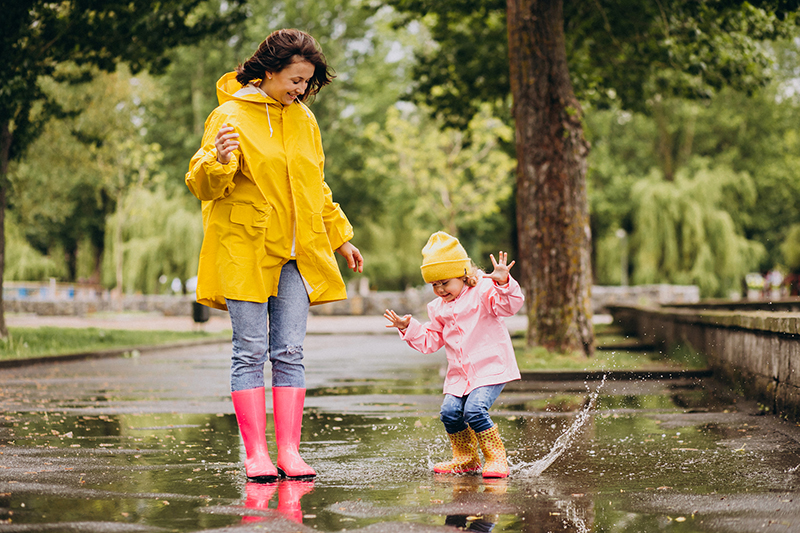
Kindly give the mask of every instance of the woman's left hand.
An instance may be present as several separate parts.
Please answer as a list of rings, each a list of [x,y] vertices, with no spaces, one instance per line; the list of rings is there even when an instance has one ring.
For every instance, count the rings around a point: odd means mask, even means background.
[[[348,241],[336,250],[336,252],[343,256],[347,260],[348,268],[352,269],[355,272],[363,273],[363,266],[364,260],[359,250]]]

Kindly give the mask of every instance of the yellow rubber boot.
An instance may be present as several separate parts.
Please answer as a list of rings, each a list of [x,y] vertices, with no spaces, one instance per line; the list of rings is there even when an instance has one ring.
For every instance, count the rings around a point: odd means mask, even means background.
[[[497,425],[491,428],[482,432],[476,434],[477,439],[486,461],[482,471],[484,478],[506,478],[509,474],[509,469],[504,446],[500,437]]]
[[[470,427],[455,434],[448,434],[452,446],[453,458],[451,461],[438,463],[434,466],[434,473],[470,473],[480,470],[480,458],[478,454],[478,442],[475,433]]]

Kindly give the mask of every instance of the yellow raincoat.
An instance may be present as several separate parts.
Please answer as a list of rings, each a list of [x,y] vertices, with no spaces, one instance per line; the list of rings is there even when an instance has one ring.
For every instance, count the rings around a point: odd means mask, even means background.
[[[340,207],[333,202],[331,192],[324,180],[324,157],[318,123],[306,105],[298,101],[285,107],[253,86],[241,87],[232,71],[216,82],[219,105],[206,120],[202,146],[193,157],[185,181],[190,190],[202,203],[204,234],[198,269],[197,301],[211,307],[227,309],[225,298],[263,303],[277,294],[281,268],[289,259],[295,259],[306,285],[311,305],[346,299],[346,290],[333,252],[353,237],[353,229]],[[216,161],[215,136],[224,123],[233,126],[239,135],[239,146],[228,165],[223,165]]]

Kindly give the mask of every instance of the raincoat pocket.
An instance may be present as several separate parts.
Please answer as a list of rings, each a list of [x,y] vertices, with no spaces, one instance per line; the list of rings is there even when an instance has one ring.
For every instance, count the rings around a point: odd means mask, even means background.
[[[271,213],[271,206],[267,206],[267,208],[262,210],[251,204],[234,204],[231,209],[230,221],[234,223],[243,225],[248,228],[266,228],[268,225],[269,217]]]
[[[312,215],[312,228],[314,232],[319,233],[325,233],[326,230],[323,218],[321,214],[316,213]]]
[[[235,204],[231,207],[230,216],[230,237],[227,243],[231,256],[242,258],[248,258],[255,261],[263,254],[264,246],[264,239],[271,212],[271,207],[259,208],[251,204]]]

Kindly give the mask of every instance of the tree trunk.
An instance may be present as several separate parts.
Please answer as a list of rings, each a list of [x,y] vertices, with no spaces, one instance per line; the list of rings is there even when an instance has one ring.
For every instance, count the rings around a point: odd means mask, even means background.
[[[115,274],[116,284],[111,293],[114,303],[115,308],[118,312],[123,310],[124,284],[123,276],[124,270],[123,229],[123,224],[126,216],[124,203],[124,195],[119,191],[116,198],[116,222],[114,230],[114,254]]]
[[[6,198],[10,150],[12,141],[12,134],[10,130],[8,121],[0,124],[0,338],[7,339],[8,333],[4,315],[3,282],[5,263],[5,220]]]
[[[517,214],[520,274],[525,289],[529,320],[527,341],[529,346],[538,345],[562,352],[580,350],[592,356],[594,336],[591,318],[591,237],[586,186],[586,170],[589,147],[582,130],[582,110],[574,95],[567,68],[562,0],[507,0],[510,75],[516,125],[517,179]]]

